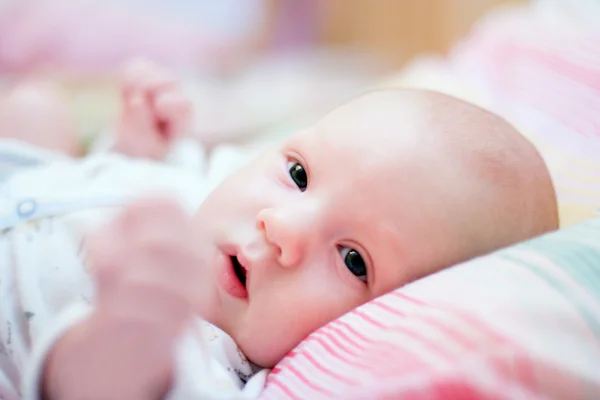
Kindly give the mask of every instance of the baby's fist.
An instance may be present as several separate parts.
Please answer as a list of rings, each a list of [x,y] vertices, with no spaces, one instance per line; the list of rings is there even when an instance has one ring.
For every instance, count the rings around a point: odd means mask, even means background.
[[[115,307],[115,312],[126,312],[127,307],[133,307],[137,317],[149,312],[148,318],[152,318],[159,311],[165,311],[161,318],[172,318],[174,325],[177,319],[180,323],[192,313],[193,305],[198,301],[197,284],[199,278],[199,254],[192,238],[193,232],[191,220],[178,205],[169,200],[161,199],[149,199],[136,202],[125,209],[123,213],[110,224],[89,238],[88,257],[98,285],[97,301],[100,307]]]
[[[193,242],[191,221],[178,206],[167,200],[145,200],[132,205],[110,224],[88,238],[88,258],[91,270],[97,281],[97,294],[94,311],[89,318],[69,331],[57,342],[48,359],[45,375],[45,386],[48,398],[73,399],[83,398],[128,399],[162,398],[172,384],[174,344],[181,332],[193,316],[198,305],[199,256]]]
[[[145,61],[136,61],[131,63],[126,67],[121,84],[122,88],[122,106],[120,118],[118,122],[115,149],[120,152],[129,156],[154,159],[158,160],[164,158],[176,140],[189,132],[192,118],[192,105],[190,100],[185,94],[179,82],[170,73],[156,65]]]

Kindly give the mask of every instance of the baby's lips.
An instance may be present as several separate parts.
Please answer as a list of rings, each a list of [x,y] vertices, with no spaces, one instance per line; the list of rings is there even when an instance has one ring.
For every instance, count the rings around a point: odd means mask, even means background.
[[[246,274],[248,274],[251,268],[252,264],[252,263],[241,250],[236,256],[241,266],[246,270]]]

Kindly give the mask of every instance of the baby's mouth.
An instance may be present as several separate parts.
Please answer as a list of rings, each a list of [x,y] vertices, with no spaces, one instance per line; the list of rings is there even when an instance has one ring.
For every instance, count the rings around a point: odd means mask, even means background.
[[[241,265],[236,256],[231,256],[231,259],[236,276],[245,288],[246,286],[246,269]]]

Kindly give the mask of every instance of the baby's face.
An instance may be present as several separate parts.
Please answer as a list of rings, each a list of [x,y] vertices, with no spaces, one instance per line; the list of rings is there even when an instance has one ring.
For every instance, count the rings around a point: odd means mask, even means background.
[[[225,181],[206,199],[195,217],[199,244],[206,256],[207,280],[201,285],[207,296],[202,315],[229,333],[252,361],[263,366],[272,366],[312,331],[358,306],[405,283],[419,273],[410,269],[425,262],[430,251],[418,251],[427,244],[412,237],[424,237],[430,221],[426,207],[439,205],[438,199],[428,200],[425,195],[431,188],[427,151],[422,150],[411,131],[419,128],[408,119],[402,122],[404,133],[400,139],[397,134],[399,126],[393,126],[376,112],[346,110],[342,108],[311,129],[296,134],[281,147],[256,160]],[[436,232],[429,234],[427,246],[436,241]]]

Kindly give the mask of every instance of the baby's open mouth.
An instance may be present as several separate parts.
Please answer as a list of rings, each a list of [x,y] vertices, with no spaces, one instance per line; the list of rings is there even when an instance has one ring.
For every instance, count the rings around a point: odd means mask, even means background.
[[[242,284],[245,288],[246,284],[246,269],[241,265],[236,256],[231,256],[231,259],[235,273],[238,279]]]

